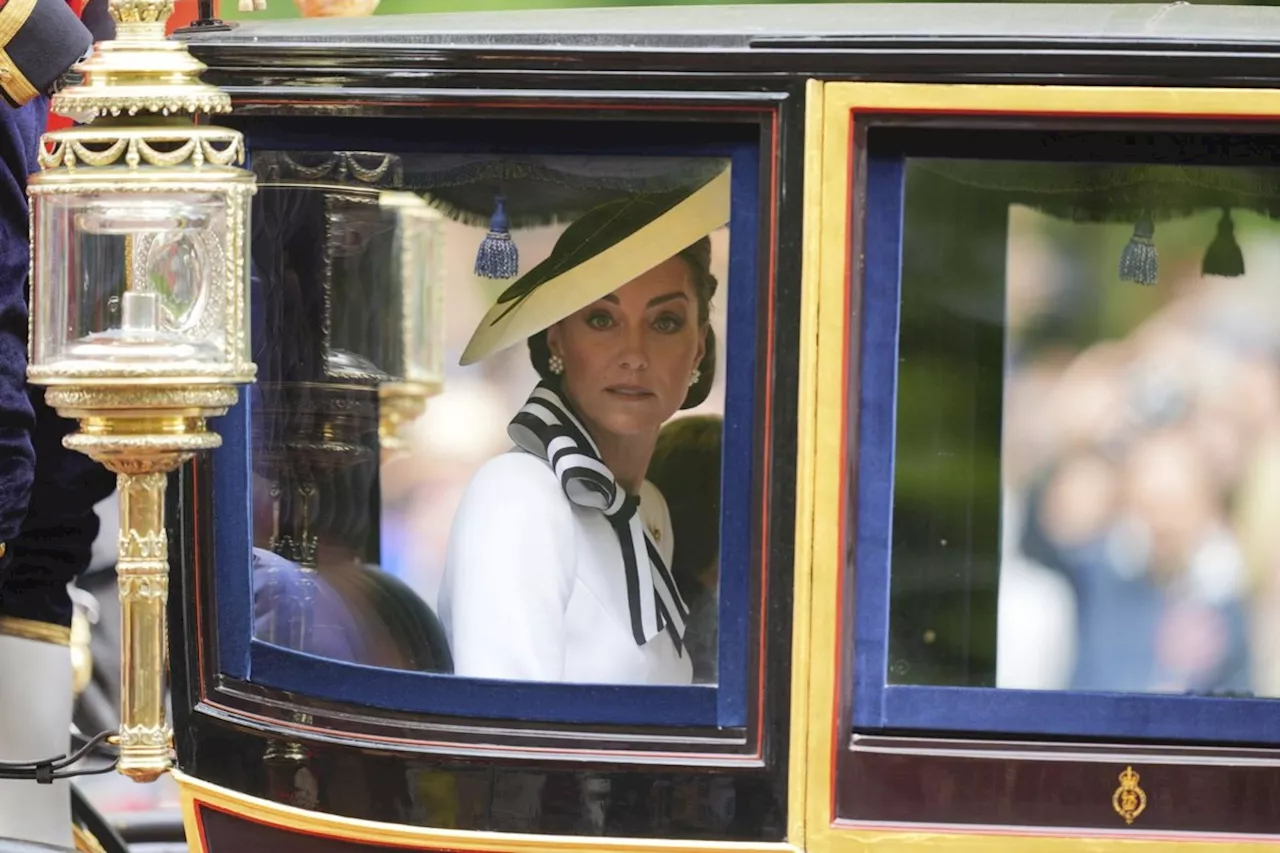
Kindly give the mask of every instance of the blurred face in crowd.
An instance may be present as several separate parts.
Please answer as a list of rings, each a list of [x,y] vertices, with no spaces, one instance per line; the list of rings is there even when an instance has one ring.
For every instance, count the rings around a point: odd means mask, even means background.
[[[1145,436],[1133,448],[1121,469],[1125,510],[1146,529],[1150,538],[1152,565],[1158,572],[1182,572],[1220,513],[1216,483],[1190,433],[1184,429],[1169,429]]]
[[[1041,521],[1048,536],[1060,546],[1069,547],[1079,546],[1098,536],[1113,519],[1117,493],[1116,474],[1112,465],[1096,454],[1082,453],[1063,464],[1046,489]]]

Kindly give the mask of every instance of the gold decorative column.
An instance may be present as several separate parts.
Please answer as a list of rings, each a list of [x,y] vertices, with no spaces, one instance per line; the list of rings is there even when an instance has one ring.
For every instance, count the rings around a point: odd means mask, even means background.
[[[221,439],[207,428],[206,419],[223,414],[237,401],[239,385],[254,380],[255,368],[249,358],[247,234],[254,175],[241,168],[245,147],[238,131],[195,123],[195,115],[229,112],[228,95],[198,80],[204,68],[181,43],[165,39],[164,28],[173,0],[109,0],[118,34],[76,67],[84,81],[53,96],[53,112],[91,119],[90,123],[44,136],[40,172],[30,178],[32,241],[30,381],[47,386],[46,399],[61,415],[78,420],[81,428],[63,442],[117,473],[121,507],[118,573],[122,616],[122,689],[118,771],[138,781],[152,781],[171,767],[171,733],[164,715],[169,565],[164,519],[166,476],[196,453],[217,447]]]

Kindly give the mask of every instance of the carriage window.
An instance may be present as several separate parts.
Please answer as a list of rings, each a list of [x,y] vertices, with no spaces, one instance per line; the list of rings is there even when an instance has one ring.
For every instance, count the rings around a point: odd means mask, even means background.
[[[258,150],[253,246],[256,384],[251,393],[254,637],[265,644],[345,663],[503,681],[646,685],[715,685],[719,679],[721,437],[726,397],[731,211],[733,171],[729,157],[530,157]]]
[[[1280,697],[1280,287],[1280,170],[1220,167],[906,158],[904,174],[887,684],[1226,696]]]

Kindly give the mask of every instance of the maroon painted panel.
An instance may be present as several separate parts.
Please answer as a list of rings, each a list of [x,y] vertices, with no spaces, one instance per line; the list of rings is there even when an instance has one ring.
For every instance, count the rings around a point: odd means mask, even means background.
[[[249,820],[237,815],[203,805],[197,805],[197,812],[203,835],[205,853],[386,853],[391,850],[420,849],[444,849],[440,848],[413,848],[354,841],[284,829]]]
[[[1070,750],[1029,748],[1005,749],[995,745],[984,750],[936,752],[885,748],[847,750],[840,759],[837,813],[840,819],[892,822],[1092,828],[1114,831],[1181,831],[1280,834],[1280,767],[1269,764],[1276,756],[1217,753],[1211,756],[1100,748]],[[1141,808],[1130,825],[1118,811],[1117,803]],[[1119,776],[1130,768],[1138,775],[1127,796]]]

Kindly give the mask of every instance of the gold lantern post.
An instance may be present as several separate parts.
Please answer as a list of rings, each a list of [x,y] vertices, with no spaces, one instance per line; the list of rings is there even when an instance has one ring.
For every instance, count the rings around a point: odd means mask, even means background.
[[[30,179],[32,239],[30,382],[47,386],[46,399],[63,416],[79,420],[80,430],[64,439],[67,447],[87,454],[117,474],[121,508],[118,573],[122,618],[122,689],[118,771],[138,781],[153,781],[171,766],[171,732],[165,717],[166,613],[169,567],[164,519],[166,476],[195,453],[219,446],[220,438],[206,426],[206,418],[223,414],[237,401],[238,385],[253,381],[247,305],[249,204],[256,187],[253,174],[243,169],[244,140],[238,131],[195,123],[195,115],[230,112],[229,96],[198,79],[205,66],[164,33],[173,0],[109,0],[118,35],[75,67],[83,81],[54,95],[52,111],[90,121],[85,125],[45,135],[40,159],[41,171]]]

